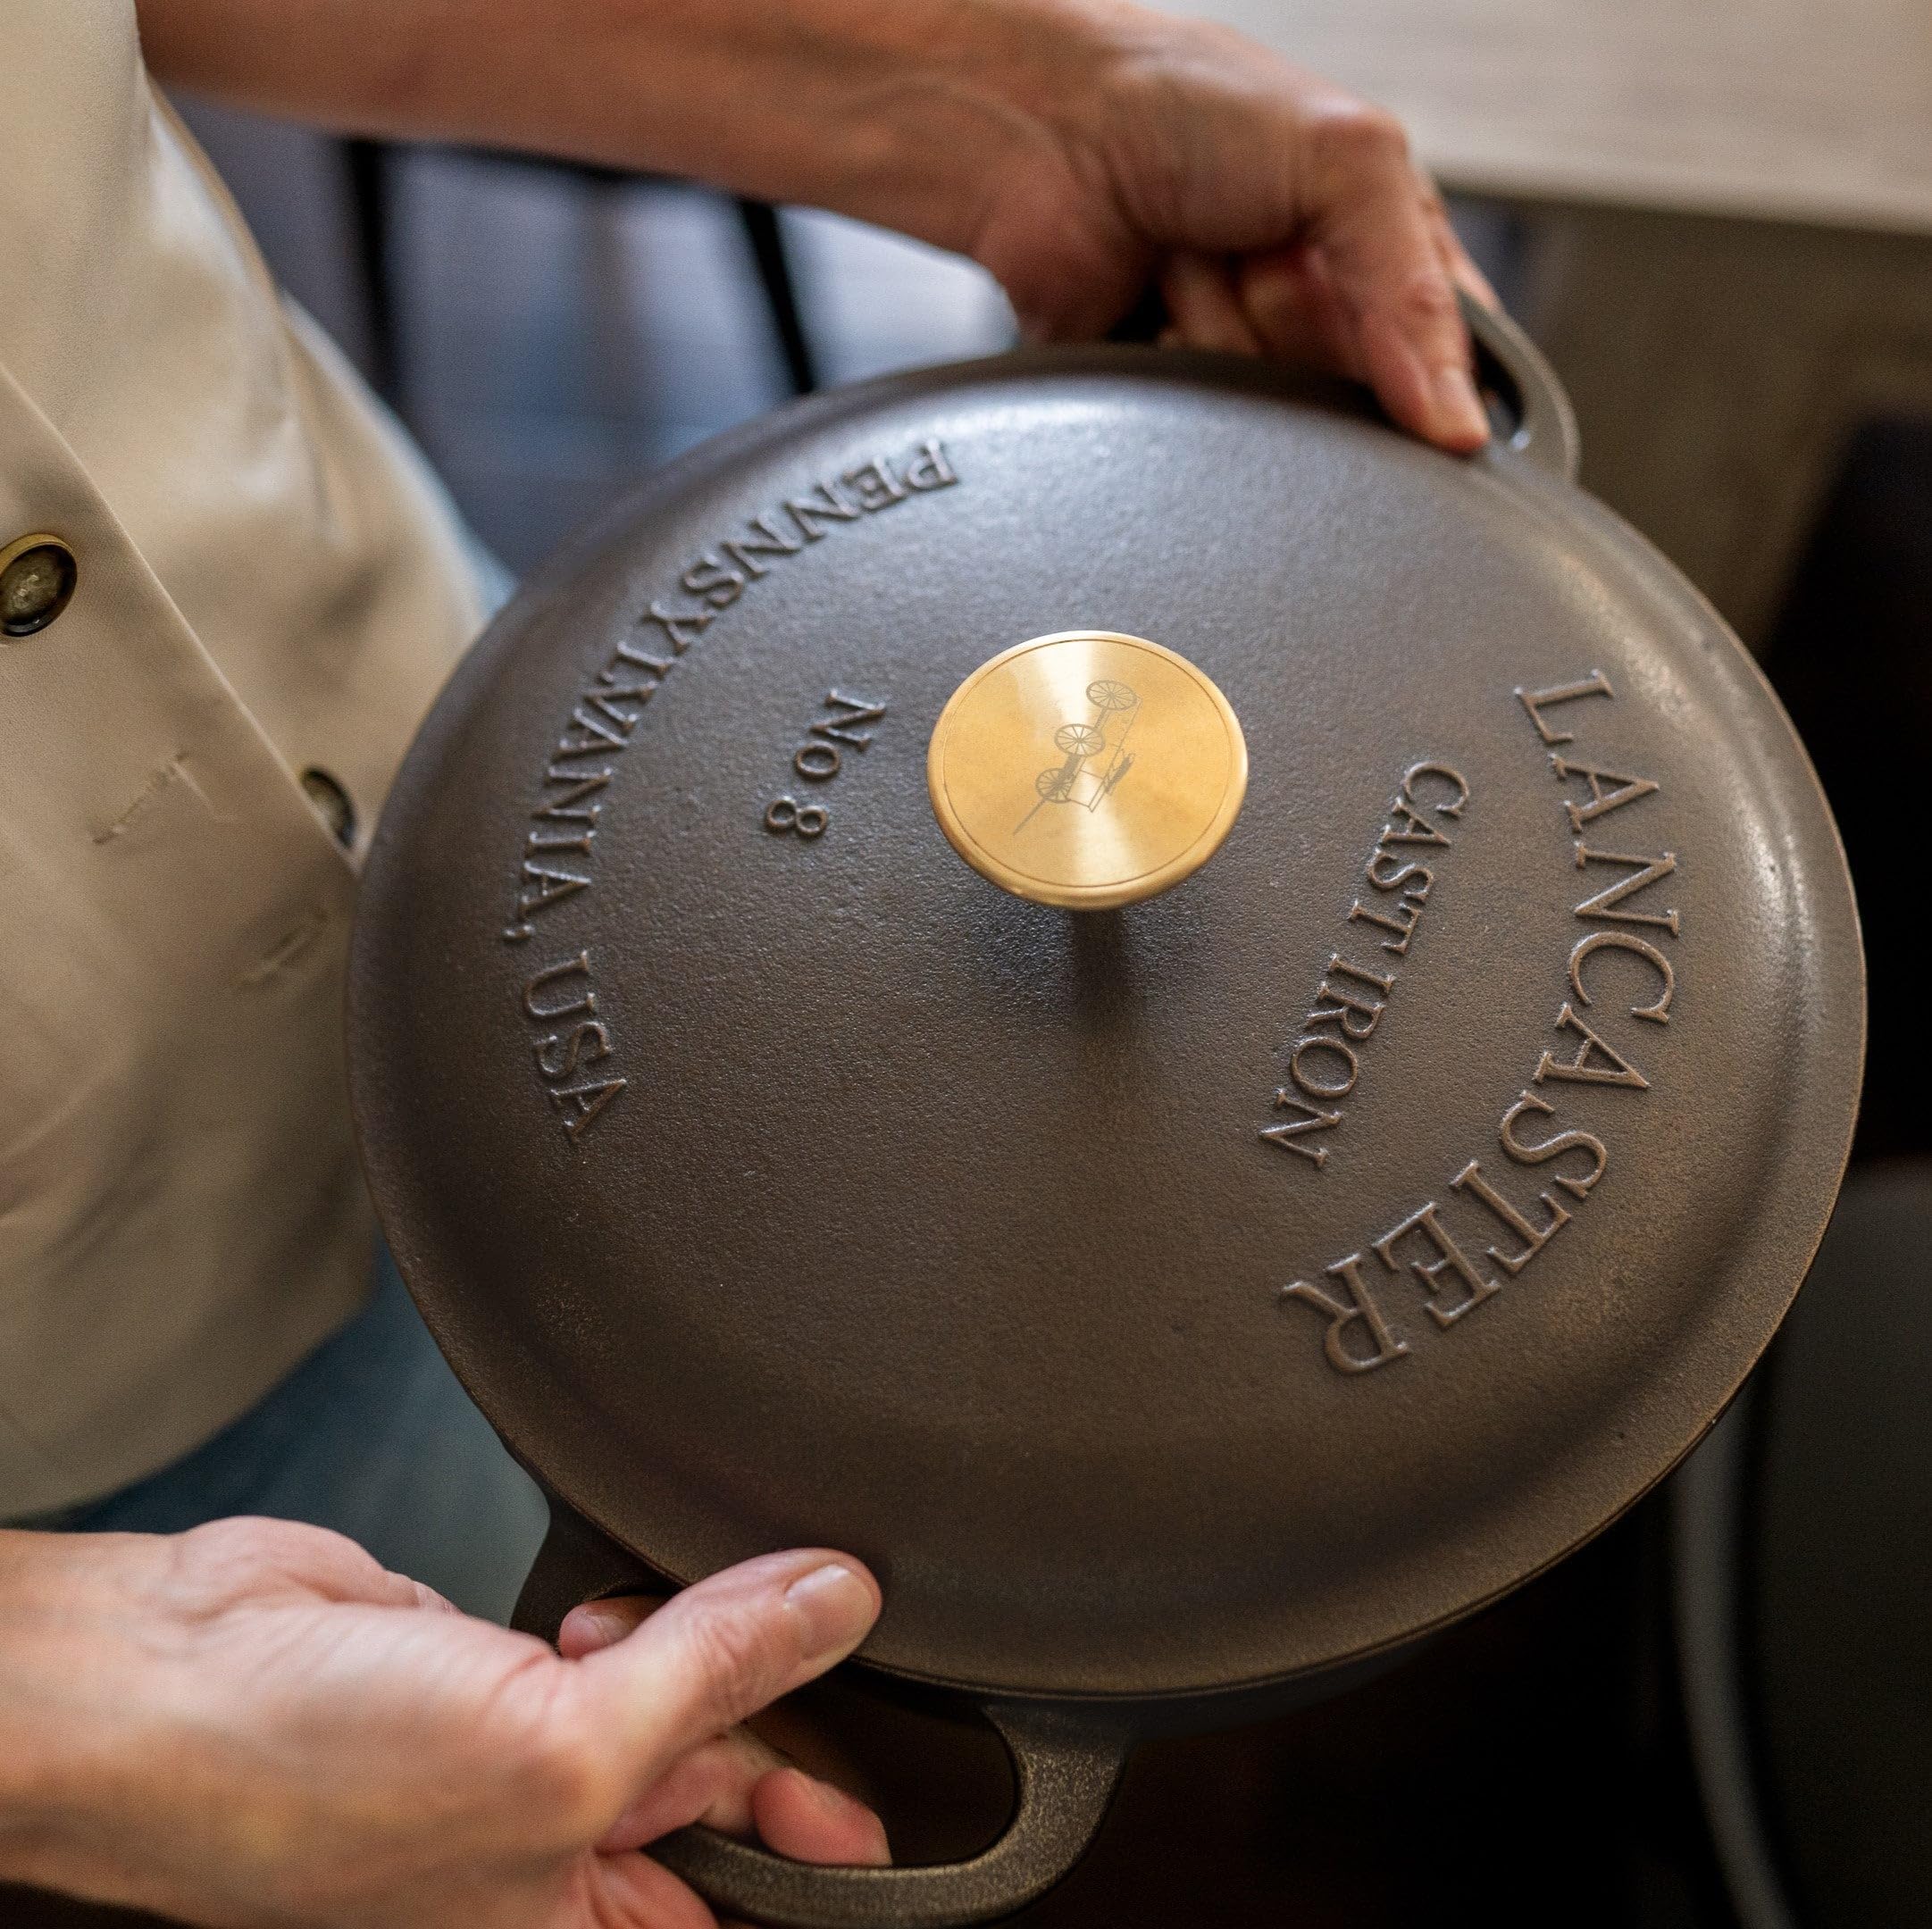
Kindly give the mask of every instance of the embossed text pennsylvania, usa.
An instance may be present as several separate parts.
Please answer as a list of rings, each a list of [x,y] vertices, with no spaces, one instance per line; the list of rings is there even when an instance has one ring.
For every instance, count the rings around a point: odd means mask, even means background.
[[[547,934],[555,940],[520,987],[520,1007],[539,1081],[571,1141],[580,1141],[627,1089],[608,1015],[598,1008],[596,948],[567,936],[570,906],[595,888],[597,843],[618,755],[625,751],[642,716],[685,655],[722,615],[774,571],[834,530],[955,484],[959,479],[942,443],[931,438],[903,455],[876,455],[746,519],[735,530],[690,561],[672,590],[653,597],[581,690],[548,758],[516,867],[504,939],[518,946]]]

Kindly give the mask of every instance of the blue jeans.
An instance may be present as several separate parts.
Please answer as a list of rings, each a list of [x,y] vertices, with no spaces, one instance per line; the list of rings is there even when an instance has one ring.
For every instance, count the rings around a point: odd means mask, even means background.
[[[65,1531],[172,1532],[236,1514],[263,1515],[333,1528],[356,1541],[386,1566],[427,1583],[471,1614],[506,1621],[545,1529],[546,1509],[536,1487],[510,1457],[444,1363],[384,1249],[378,1252],[374,1296],[363,1312],[314,1351],[252,1409],[174,1465],[101,1500],[23,1524]]]

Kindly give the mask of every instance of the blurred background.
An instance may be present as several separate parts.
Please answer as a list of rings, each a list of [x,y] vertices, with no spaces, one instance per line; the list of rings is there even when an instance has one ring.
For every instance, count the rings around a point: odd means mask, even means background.
[[[1689,572],[1759,655],[1812,751],[1849,847],[1869,943],[1872,1052],[1854,1174],[1824,1257],[1753,1392],[1683,1476],[1580,1555],[1363,1691],[1247,1736],[1146,1748],[1096,1855],[1027,1921],[1043,1924],[1659,1925],[1705,1929],[1932,1924],[1932,1166],[1916,830],[1932,725],[1932,17],[1923,0],[1709,0],[1229,1],[1211,7],[1401,112],[1448,188],[1467,240],[1573,391],[1585,447],[1585,480]],[[287,288],[336,335],[424,445],[483,540],[518,572],[656,463],[803,388],[1008,346],[1013,321],[997,288],[970,264],[818,213],[749,208],[707,191],[518,159],[339,142],[183,102]]]
[[[506,155],[397,149],[349,143],[188,99],[182,113],[229,183],[280,281],[334,336],[421,440],[479,536],[517,574],[653,465],[808,386],[845,382],[908,365],[998,351],[1014,341],[1012,313],[993,281],[971,263],[818,211],[751,209],[708,190]]]

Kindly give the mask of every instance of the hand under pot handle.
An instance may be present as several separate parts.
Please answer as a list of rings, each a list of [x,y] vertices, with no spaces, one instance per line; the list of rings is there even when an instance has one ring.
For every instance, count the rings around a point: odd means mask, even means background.
[[[816,1866],[793,1861],[704,1828],[687,1828],[650,1845],[649,1853],[697,1890],[720,1913],[783,1929],[953,1929],[1006,1917],[1054,1885],[1083,1854],[1101,1824],[1124,1766],[1129,1743],[1126,1734],[1083,1712],[1033,1703],[989,1702],[980,1708],[1009,1749],[1016,1782],[1014,1812],[1001,1836],[974,1857],[952,1864],[886,1868]]]
[[[1008,1916],[1055,1884],[1083,1855],[1098,1830],[1125,1766],[1131,1738],[1100,1714],[1038,1703],[993,1701],[979,1707],[1008,1748],[1015,1770],[1016,1797],[1012,1817],[993,1844],[965,1861],[937,1866],[877,1868],[812,1865],[793,1861],[699,1826],[681,1830],[650,1845],[648,1852],[688,1883],[722,1914],[782,1929],[955,1929]],[[550,1527],[518,1601],[512,1625],[553,1641],[565,1615],[580,1604],[622,1592],[662,1592],[664,1580],[553,1496]]]

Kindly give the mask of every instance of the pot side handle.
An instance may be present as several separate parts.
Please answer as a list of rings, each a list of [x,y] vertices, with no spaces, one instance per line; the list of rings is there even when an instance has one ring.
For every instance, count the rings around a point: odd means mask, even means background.
[[[701,1827],[682,1830],[651,1845],[648,1852],[684,1880],[721,1914],[783,1929],[957,1929],[1008,1916],[1050,1888],[1076,1864],[1096,1834],[1119,1781],[1130,1743],[1125,1733],[1101,1724],[1090,1714],[1036,1703],[983,1703],[982,1712],[1005,1741],[1013,1760],[1016,1783],[1014,1812],[1002,1835],[979,1854],[961,1862],[929,1866],[888,1867],[826,1866],[796,1862]]]
[[[1002,1834],[983,1852],[959,1863],[915,1867],[840,1867],[798,1863],[701,1827],[682,1830],[650,1845],[647,1852],[686,1881],[723,1915],[766,1925],[772,1929],[957,1929],[1009,1915],[1050,1888],[1074,1866],[1098,1831],[1125,1766],[1131,1738],[1096,1714],[1025,1702],[991,1702],[981,1710],[1006,1744],[1015,1767],[1014,1811]],[[562,1620],[577,1605],[622,1592],[668,1592],[668,1583],[552,1495],[551,1524],[513,1616],[513,1626],[554,1642]]]
[[[1580,440],[1573,407],[1552,368],[1520,326],[1506,313],[1490,309],[1462,292],[1459,296],[1462,312],[1475,345],[1476,380],[1485,395],[1496,398],[1513,424],[1498,430],[1509,448],[1565,482],[1577,482],[1580,461]]]

